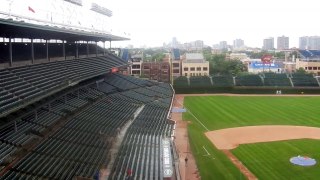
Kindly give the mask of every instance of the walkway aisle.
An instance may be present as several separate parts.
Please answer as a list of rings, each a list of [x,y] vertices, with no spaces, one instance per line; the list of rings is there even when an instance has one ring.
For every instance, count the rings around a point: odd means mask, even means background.
[[[177,151],[179,158],[179,168],[182,180],[196,180],[200,179],[198,173],[198,171],[196,165],[195,160],[191,152],[187,131],[187,122],[183,121],[182,120],[182,113],[172,113],[172,119],[176,121],[175,138],[175,142]],[[173,106],[174,107],[182,108],[183,100],[184,100],[184,96],[179,95],[175,95],[175,98]],[[186,156],[187,158],[187,164],[185,161]]]

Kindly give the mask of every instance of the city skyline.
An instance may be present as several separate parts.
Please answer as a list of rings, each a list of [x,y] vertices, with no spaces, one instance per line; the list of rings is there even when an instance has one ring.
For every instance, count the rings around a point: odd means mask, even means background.
[[[27,15],[33,17],[49,17],[51,12],[52,20],[61,19],[65,22],[69,21],[78,25],[109,30],[113,33],[119,32],[119,35],[129,35],[130,41],[118,42],[113,43],[114,46],[120,46],[124,47],[131,44],[135,47],[147,46],[150,47],[160,47],[164,43],[170,41],[172,37],[176,37],[182,42],[189,42],[199,40],[204,41],[204,44],[211,46],[225,40],[231,46],[234,40],[239,38],[245,40],[245,46],[261,48],[263,45],[263,39],[270,37],[278,37],[284,35],[290,38],[289,48],[295,47],[299,47],[299,38],[305,36],[316,36],[320,34],[320,25],[317,24],[314,17],[319,17],[320,12],[316,6],[311,6],[318,3],[314,0],[307,0],[302,3],[296,2],[287,2],[272,0],[262,0],[257,3],[247,0],[240,1],[232,0],[218,1],[214,2],[207,0],[203,0],[183,2],[180,1],[158,0],[151,1],[143,0],[130,1],[126,0],[85,0],[83,6],[87,8],[87,12],[81,10],[70,13],[68,18],[60,17],[61,13],[65,13],[63,7],[58,6],[51,8],[52,5],[46,1],[36,0],[32,1],[12,0],[13,13],[24,12],[22,15]],[[90,2],[95,2],[111,10],[113,14],[112,18],[107,17],[97,16],[89,10]],[[32,6],[36,13],[28,11],[27,6]],[[11,7],[7,7],[3,5],[4,11]],[[50,11],[48,15],[47,8]]]
[[[211,46],[225,40],[231,45],[233,40],[239,38],[244,40],[246,45],[250,47],[262,47],[262,40],[268,37],[276,37],[284,35],[290,38],[290,47],[299,47],[299,37],[320,35],[320,25],[316,23],[315,18],[320,16],[320,12],[315,5],[318,4],[316,0],[307,0],[302,3],[298,1],[290,2],[271,0],[261,0],[259,3],[248,0],[238,1],[234,0],[216,1],[214,2],[207,0],[190,1],[186,2],[165,0],[157,1],[138,0],[134,1],[120,0],[108,0],[104,4],[114,12],[112,19],[114,26],[125,31],[130,32],[132,41],[122,42],[122,47],[132,43],[136,47],[144,45],[153,47],[160,46],[165,42],[169,42],[172,37],[176,37],[182,42],[188,42],[198,40],[203,40],[205,44]]]

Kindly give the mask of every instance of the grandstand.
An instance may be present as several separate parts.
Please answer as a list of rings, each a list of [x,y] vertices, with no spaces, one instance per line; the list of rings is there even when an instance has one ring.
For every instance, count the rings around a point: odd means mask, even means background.
[[[109,34],[98,34],[94,32],[80,32],[73,30],[14,21],[14,20],[0,20],[0,33],[5,42],[1,46],[1,50],[0,88],[0,179],[99,179],[124,179],[127,175],[127,169],[132,170],[132,179],[161,179],[174,177],[174,170],[170,169],[171,173],[164,173],[163,144],[164,139],[170,138],[173,133],[174,121],[169,120],[169,114],[174,94],[172,87],[168,84],[143,80],[113,72],[113,69],[125,67],[127,62],[98,46],[97,42],[125,40],[127,39]],[[17,43],[12,39],[31,38],[30,42]],[[98,8],[100,14],[104,14],[104,8]],[[81,6],[81,1],[75,1],[77,6]],[[34,39],[45,39],[35,43]],[[48,43],[52,39],[59,39]]]

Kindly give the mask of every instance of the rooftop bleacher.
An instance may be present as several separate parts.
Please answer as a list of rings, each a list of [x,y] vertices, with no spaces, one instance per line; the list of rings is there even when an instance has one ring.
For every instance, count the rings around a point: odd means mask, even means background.
[[[320,56],[320,51],[318,50],[300,50],[298,51],[299,53],[302,57],[302,59],[308,60],[311,59],[309,60],[315,59],[319,60]]]

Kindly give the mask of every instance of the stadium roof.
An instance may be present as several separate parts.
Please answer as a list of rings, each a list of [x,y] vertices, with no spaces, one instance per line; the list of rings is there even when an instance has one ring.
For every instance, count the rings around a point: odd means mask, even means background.
[[[113,35],[105,33],[90,32],[82,30],[74,29],[68,29],[64,27],[51,26],[45,25],[39,25],[28,23],[21,21],[17,21],[2,19],[0,19],[0,37],[10,38],[19,38],[42,39],[54,39],[72,41],[119,41],[130,40],[127,38]]]
[[[320,50],[300,50],[298,51],[302,59],[320,59]]]
[[[204,58],[203,54],[199,53],[186,53],[186,58],[185,62],[190,63],[201,63],[206,62]]]

